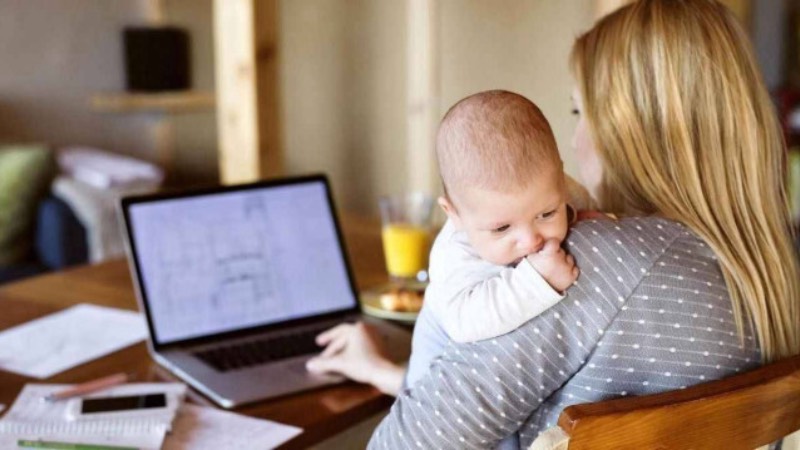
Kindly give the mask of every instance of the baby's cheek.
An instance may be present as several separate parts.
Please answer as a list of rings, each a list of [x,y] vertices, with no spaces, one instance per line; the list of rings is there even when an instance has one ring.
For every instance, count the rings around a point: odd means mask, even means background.
[[[504,241],[497,242],[492,245],[488,252],[492,257],[488,260],[491,262],[498,265],[506,265],[512,263],[518,256],[514,249],[514,245],[510,241],[502,240]]]
[[[494,264],[502,264],[500,261],[504,259],[502,249],[497,242],[489,242],[481,240],[472,242],[473,247],[478,253],[481,258]]]
[[[552,228],[549,230],[549,234],[548,238],[557,240],[562,243],[568,232],[568,224],[565,216],[560,220],[553,224]]]
[[[569,226],[566,220],[566,218],[560,228],[560,232],[559,237],[560,235],[560,241],[563,242],[566,237],[568,233]]]
[[[493,258],[496,264],[506,264],[516,257],[513,251],[513,246],[503,243],[502,244],[498,243],[492,250]]]

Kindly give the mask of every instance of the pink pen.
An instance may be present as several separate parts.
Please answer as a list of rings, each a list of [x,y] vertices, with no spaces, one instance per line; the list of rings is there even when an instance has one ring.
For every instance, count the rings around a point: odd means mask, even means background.
[[[124,373],[119,373],[79,384],[64,390],[50,394],[44,398],[46,401],[51,402],[62,400],[95,392],[109,388],[127,382],[129,378],[128,374]]]

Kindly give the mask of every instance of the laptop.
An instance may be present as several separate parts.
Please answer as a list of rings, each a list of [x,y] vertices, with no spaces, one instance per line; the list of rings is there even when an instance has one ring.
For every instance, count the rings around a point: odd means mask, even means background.
[[[313,339],[320,332],[344,321],[366,320],[375,324],[391,349],[407,353],[410,348],[410,336],[406,330],[380,320],[362,316],[328,181],[324,176],[320,175],[179,193],[126,197],[121,204],[126,230],[128,256],[138,300],[149,326],[148,349],[156,362],[225,409],[343,381],[342,376],[315,376],[306,371],[305,362],[320,351]]]

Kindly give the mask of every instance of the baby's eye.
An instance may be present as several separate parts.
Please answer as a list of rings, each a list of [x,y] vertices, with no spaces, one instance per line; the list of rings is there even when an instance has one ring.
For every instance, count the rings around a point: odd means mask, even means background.
[[[507,231],[510,227],[511,226],[507,224],[502,226],[501,226],[492,230],[493,233],[501,233]]]
[[[576,108],[574,108],[571,110],[571,114],[576,116],[580,115],[580,111]]]
[[[557,210],[553,210],[542,214],[539,218],[546,219],[553,217],[556,214]]]

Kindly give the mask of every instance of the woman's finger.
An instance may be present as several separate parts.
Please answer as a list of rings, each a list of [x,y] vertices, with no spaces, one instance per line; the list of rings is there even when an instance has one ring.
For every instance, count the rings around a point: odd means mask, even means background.
[[[347,332],[352,326],[351,324],[345,323],[336,326],[323,332],[316,336],[315,341],[318,345],[323,346],[327,345],[330,341],[343,334]]]
[[[321,352],[321,356],[328,357],[334,355],[338,353],[346,347],[349,340],[347,336],[338,336],[338,337],[330,341],[323,351]]]
[[[340,358],[315,357],[306,362],[306,367],[309,372],[314,373],[342,373],[342,362]]]

